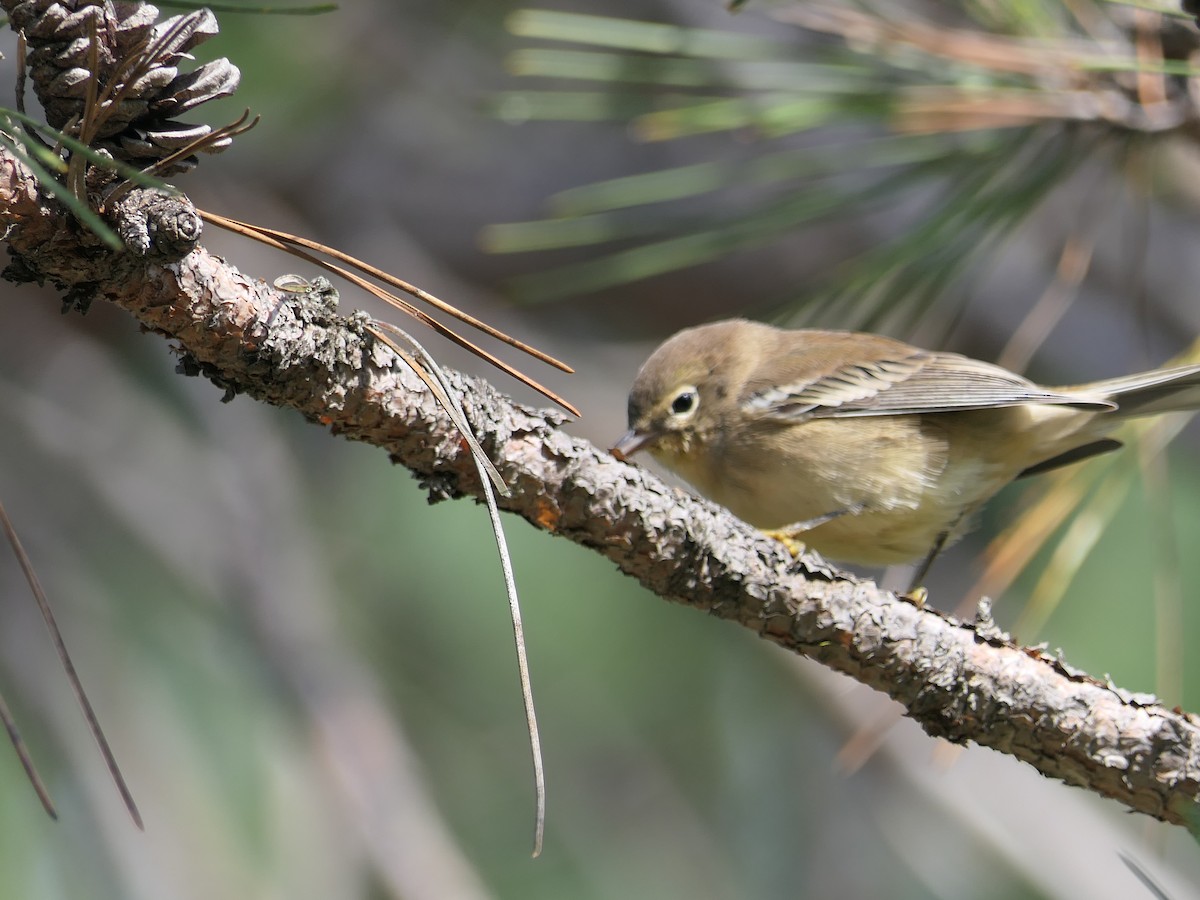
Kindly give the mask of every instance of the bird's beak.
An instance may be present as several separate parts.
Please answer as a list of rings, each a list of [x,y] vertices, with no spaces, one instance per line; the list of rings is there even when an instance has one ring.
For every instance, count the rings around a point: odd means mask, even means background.
[[[660,436],[655,432],[642,432],[632,429],[622,436],[610,450],[611,454],[617,459],[623,462],[628,461],[629,457],[653,443]]]

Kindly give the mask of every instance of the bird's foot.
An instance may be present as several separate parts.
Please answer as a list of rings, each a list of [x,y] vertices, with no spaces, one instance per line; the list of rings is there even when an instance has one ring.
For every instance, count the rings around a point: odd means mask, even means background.
[[[838,510],[809,519],[793,523],[779,529],[770,529],[764,530],[765,534],[783,543],[793,557],[798,558],[806,551],[806,543],[798,538],[799,536],[844,515],[859,513],[863,507],[858,506],[853,508]]]
[[[762,532],[767,536],[776,540],[783,544],[785,548],[793,558],[798,558],[804,554],[807,545],[796,536],[800,533],[789,530],[767,530]]]

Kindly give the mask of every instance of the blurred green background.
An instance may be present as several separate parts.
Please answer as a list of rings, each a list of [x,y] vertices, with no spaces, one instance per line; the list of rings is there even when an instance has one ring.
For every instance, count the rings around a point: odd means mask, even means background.
[[[953,748],[927,738],[880,696],[728,625],[660,601],[590,552],[506,519],[521,597],[550,791],[545,853],[532,861],[532,782],[502,582],[484,510],[467,502],[426,505],[424,490],[376,450],[338,440],[288,414],[175,375],[172,350],[113,308],[62,317],[53,291],[0,289],[0,494],[25,539],[146,822],[145,834],[132,828],[94,750],[15,562],[0,563],[0,682],[59,806],[61,822],[46,820],[13,754],[0,749],[0,898],[95,898],[983,898],[1151,896],[1120,858],[1136,858],[1172,898],[1200,896],[1200,853],[1183,830],[1154,823],[987,750]],[[584,410],[568,430],[606,446],[624,429],[624,393],[648,350],[677,328],[727,314],[778,314],[827,268],[911,225],[893,211],[829,223],[649,278],[523,305],[513,280],[597,258],[591,248],[500,255],[484,252],[489,226],[544,218],[555,191],[657,168],[755,158],[755,136],[744,129],[651,143],[621,121],[560,123],[494,112],[502,93],[538,89],[505,66],[529,41],[505,28],[516,3],[359,1],[320,19],[221,15],[222,34],[201,50],[242,67],[242,90],[204,118],[220,124],[250,105],[264,123],[180,182],[202,208],[317,238],[383,267],[575,364],[574,378],[529,369]],[[1017,637],[1062,648],[1071,664],[1194,710],[1200,692],[1195,585],[1200,584],[1200,486],[1193,433],[1174,445],[1163,492],[1148,496],[1135,480],[1045,626]],[[1085,380],[1156,365],[1200,330],[1195,294],[1197,223],[1186,196],[1168,191],[1105,205],[1095,237],[1097,265],[1030,371],[1049,383]],[[1114,173],[1097,166],[1014,232],[994,262],[896,334],[994,359],[1047,285],[1083,196]],[[733,18],[714,2],[567,2],[555,8],[729,31],[795,45],[798,30],[753,7]],[[1015,489],[990,508],[980,532],[941,560],[929,584],[934,603],[951,608],[978,576],[987,537],[1019,516],[1026,497]],[[777,189],[759,187],[645,212],[659,232],[755,210]],[[315,275],[293,260],[210,230],[204,243],[253,276]],[[1014,626],[1036,571],[996,600],[999,623]],[[426,345],[444,363],[494,375],[430,338]],[[12,94],[14,42],[6,35],[0,85]],[[396,319],[346,288],[341,302]],[[1114,464],[1136,480],[1140,461],[1132,449]]]

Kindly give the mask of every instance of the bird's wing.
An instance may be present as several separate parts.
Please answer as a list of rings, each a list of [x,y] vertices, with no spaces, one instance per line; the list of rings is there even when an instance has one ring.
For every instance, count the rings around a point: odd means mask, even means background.
[[[1113,409],[1117,405],[1097,394],[1046,389],[1003,368],[955,354],[926,352],[907,348],[907,352],[807,374],[787,384],[753,390],[743,398],[744,409],[767,418],[790,421],[817,418],[933,413],[1014,406],[1026,403],[1057,404],[1096,409]]]

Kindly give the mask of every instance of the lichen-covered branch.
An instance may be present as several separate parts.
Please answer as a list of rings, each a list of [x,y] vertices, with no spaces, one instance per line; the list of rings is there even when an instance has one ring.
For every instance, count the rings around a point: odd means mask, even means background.
[[[537,526],[596,550],[661,597],[729,619],[794,652],[814,658],[894,697],[930,734],[995,748],[1033,765],[1044,774],[1113,797],[1135,810],[1174,823],[1191,824],[1200,787],[1200,721],[1091,678],[1043,652],[1017,646],[987,620],[961,623],[807,559],[794,562],[782,547],[708,503],[691,498],[560,429],[557,414],[516,405],[479,379],[451,372],[447,380],[513,493],[501,505]],[[478,474],[464,442],[423,382],[365,329],[364,317],[340,315],[322,292],[294,293],[275,290],[196,247],[181,258],[103,254],[71,220],[42,196],[31,174],[11,155],[0,153],[0,217],[13,260],[5,274],[12,280],[51,280],[77,304],[101,299],[122,306],[147,328],[175,340],[185,353],[185,369],[202,372],[224,389],[290,408],[343,436],[377,445],[417,475],[436,496],[479,496]],[[137,204],[123,204],[123,215],[138,215]]]

